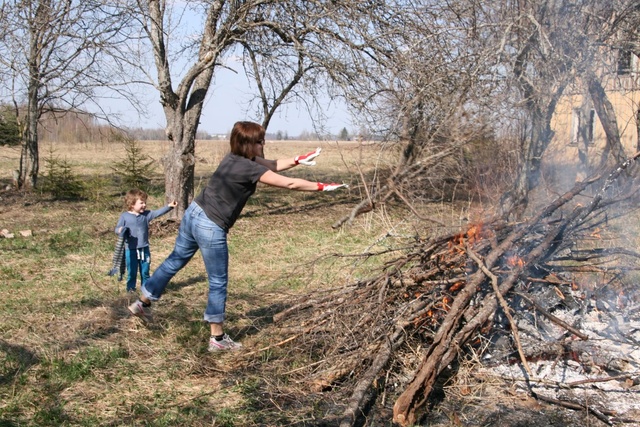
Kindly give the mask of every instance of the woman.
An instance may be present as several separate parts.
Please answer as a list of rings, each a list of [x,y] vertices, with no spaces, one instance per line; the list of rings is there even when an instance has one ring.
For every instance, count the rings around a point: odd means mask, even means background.
[[[236,221],[250,196],[255,192],[258,181],[267,185],[301,191],[332,191],[347,185],[334,183],[328,184],[283,176],[275,172],[289,169],[299,164],[311,166],[316,165],[314,160],[320,153],[320,147],[314,152],[288,159],[268,160],[264,158],[265,129],[259,124],[245,121],[235,123],[230,136],[230,153],[225,156],[201,193],[197,196],[184,213],[173,251],[141,288],[142,296],[127,308],[131,313],[145,320],[151,320],[150,305],[160,298],[172,277],[189,262],[198,249],[201,251],[208,277],[209,293],[204,318],[210,325],[211,333],[208,351],[231,350],[239,349],[241,344],[233,341],[223,330],[228,280],[228,259],[227,234]]]

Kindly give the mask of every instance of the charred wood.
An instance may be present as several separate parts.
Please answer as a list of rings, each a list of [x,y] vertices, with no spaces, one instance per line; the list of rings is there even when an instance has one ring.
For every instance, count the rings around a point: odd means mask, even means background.
[[[584,334],[577,329],[568,324],[550,313],[546,310],[531,297],[526,295],[522,293],[517,293],[517,295],[521,296],[531,304],[535,309],[546,317],[553,322],[557,324],[578,337],[583,340],[587,340],[588,336]]]
[[[513,342],[510,354],[520,355],[513,361],[522,367],[541,357],[562,358],[589,353],[589,336],[577,326],[553,314],[558,307],[573,307],[576,311],[593,302],[601,305],[596,292],[576,302],[570,295],[575,289],[574,273],[588,270],[605,272],[612,282],[618,279],[615,271],[632,270],[634,266],[611,265],[611,260],[638,259],[638,252],[620,247],[598,248],[600,227],[605,228],[609,217],[604,210],[613,205],[611,200],[624,201],[624,191],[635,192],[632,187],[617,185],[613,197],[609,190],[613,184],[640,154],[635,156],[608,174],[604,171],[576,185],[526,221],[514,223],[496,219],[473,225],[458,232],[424,240],[416,239],[415,243],[384,264],[379,273],[365,280],[301,299],[274,317],[277,325],[285,330],[294,330],[297,324],[301,335],[283,345],[301,340],[312,343],[314,359],[306,366],[291,372],[299,376],[298,381],[327,390],[341,390],[344,409],[339,418],[341,427],[353,425],[364,412],[376,389],[383,388],[383,396],[396,396],[393,420],[403,426],[420,422],[436,385],[458,358],[501,323],[510,327]],[[527,317],[543,319],[560,331],[554,333],[558,341],[542,342],[538,348],[525,349],[517,335],[526,334],[527,343],[536,337],[523,324]],[[603,183],[600,191],[585,205],[576,202],[575,198],[591,185],[599,182]],[[613,420],[605,409],[577,404],[568,405],[588,411],[603,420]],[[392,366],[401,367],[407,372],[391,386],[386,380]],[[624,361],[607,361],[606,370],[622,369]],[[546,402],[565,405],[566,400],[549,398]],[[599,360],[587,361],[583,359],[585,364],[592,363],[596,366],[606,363]],[[398,360],[399,354],[411,354],[407,361]],[[536,381],[527,368],[529,381]],[[576,242],[589,242],[580,247]],[[602,287],[614,287],[606,282]]]

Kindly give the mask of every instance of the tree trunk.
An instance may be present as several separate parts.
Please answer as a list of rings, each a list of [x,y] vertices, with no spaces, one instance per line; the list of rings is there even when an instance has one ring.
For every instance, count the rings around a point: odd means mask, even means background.
[[[588,76],[588,85],[589,93],[593,102],[595,110],[606,134],[606,148],[604,152],[602,162],[606,161],[606,157],[610,152],[613,157],[613,160],[617,163],[622,163],[625,159],[624,150],[621,143],[620,136],[615,113],[613,106],[609,100],[600,82],[594,74],[590,73]]]
[[[172,147],[163,159],[165,178],[165,202],[176,201],[178,206],[170,213],[172,218],[181,219],[194,194],[195,140],[205,98],[212,79],[214,70],[213,65],[228,42],[215,40],[215,25],[223,2],[215,2],[209,9],[202,41],[200,45],[199,60],[188,70],[175,91],[172,86],[171,75],[165,42],[164,17],[164,9],[160,7],[159,2],[149,1],[149,36],[154,49],[154,57],[156,64],[161,101],[167,122],[166,133]]]
[[[165,176],[165,202],[169,203],[174,200],[178,202],[176,208],[170,213],[171,217],[179,219],[183,216],[185,210],[193,198],[195,159],[194,153],[195,149],[195,132],[189,131],[184,131],[184,124],[185,118],[176,112],[174,115],[174,124],[167,123],[167,129],[172,136],[170,137],[171,147],[162,160]]]
[[[214,70],[210,68],[198,76],[194,83],[194,87],[185,110],[181,110],[182,101],[175,108],[166,104],[164,108],[167,119],[167,134],[172,146],[163,159],[163,163],[165,175],[165,192],[166,202],[177,201],[178,205],[171,213],[172,218],[181,219],[186,209],[194,197],[195,144],[197,130],[202,110],[204,98],[210,83]]]
[[[528,135],[523,136],[524,144],[521,151],[521,164],[513,191],[503,197],[502,215],[517,216],[512,219],[521,219],[527,207],[529,191],[538,185],[540,178],[540,168],[543,155],[552,140],[554,133],[551,127],[551,121],[558,101],[564,92],[566,85],[561,79],[551,86],[550,90],[543,90],[539,87],[534,87],[526,71],[530,60],[529,55],[538,43],[536,37],[530,36],[516,60],[514,66],[514,73],[525,101],[525,108],[529,118],[531,129]],[[562,72],[566,71],[567,64],[563,64]]]
[[[541,105],[544,101],[540,99],[534,100],[529,90],[525,87],[524,92],[530,119],[531,131],[523,139],[521,166],[513,189],[503,201],[505,205],[501,207],[504,213],[508,213],[517,217],[512,219],[521,219],[527,207],[529,191],[537,186],[540,180],[540,169],[542,158],[554,135],[551,125],[551,120],[558,101],[562,94],[565,86],[561,85],[552,95],[551,100],[545,105]]]
[[[640,108],[636,113],[636,152],[640,151]]]
[[[579,125],[577,142],[578,152],[578,161],[576,181],[581,181],[590,175],[589,147],[593,142],[593,123],[591,113],[593,105],[589,98],[585,95],[583,103],[578,111],[579,115]]]
[[[33,37],[30,42],[29,65],[29,79],[26,122],[22,137],[22,144],[19,175],[18,185],[22,188],[28,185],[31,189],[36,187],[39,170],[38,127],[38,123],[40,116],[38,102],[38,91],[40,86],[39,71],[41,58],[39,53],[40,51],[37,38]]]
[[[37,129],[37,118],[35,126],[31,123],[33,118],[29,117],[29,121],[28,126],[24,133],[21,152],[19,176],[18,183],[21,188],[35,188],[37,184],[37,180],[39,171],[39,155]]]
[[[40,168],[38,150],[38,121],[40,118],[40,109],[38,103],[38,93],[41,84],[40,73],[42,46],[37,32],[31,30],[30,35],[28,57],[29,83],[27,89],[27,112],[25,120],[25,126],[22,132],[22,148],[20,154],[20,166],[18,182],[19,187],[23,188],[27,186],[35,188],[38,182],[38,172]],[[46,9],[39,4],[36,14],[36,18],[40,18]]]

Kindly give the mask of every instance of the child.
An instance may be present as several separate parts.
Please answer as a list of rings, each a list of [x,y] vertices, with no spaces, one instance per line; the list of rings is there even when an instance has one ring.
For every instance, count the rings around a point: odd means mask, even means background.
[[[134,292],[136,288],[137,275],[137,271],[140,270],[141,278],[141,285],[144,285],[149,277],[150,267],[149,228],[149,222],[154,219],[167,213],[177,205],[176,201],[171,202],[170,204],[160,209],[151,211],[146,209],[146,202],[148,195],[144,191],[137,189],[131,189],[125,196],[125,209],[129,210],[121,214],[115,229],[116,234],[120,234],[124,228],[128,228],[128,234],[125,252],[127,275],[127,292]]]

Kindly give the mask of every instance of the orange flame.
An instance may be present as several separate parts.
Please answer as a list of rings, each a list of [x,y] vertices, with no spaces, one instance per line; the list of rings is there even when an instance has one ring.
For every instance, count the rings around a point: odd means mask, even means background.
[[[462,288],[465,283],[466,282],[460,281],[455,283],[449,288],[449,292],[453,293],[457,291]]]
[[[524,262],[521,257],[515,256],[511,256],[507,258],[507,265],[509,265],[511,267],[522,267],[524,266]]]
[[[442,301],[443,307],[447,312],[450,308],[450,305],[453,300],[452,298],[448,296],[444,296]]]
[[[471,226],[467,232],[468,240],[470,244],[472,244],[478,240],[480,239],[480,235],[482,230],[482,226],[480,224]]]
[[[482,239],[483,231],[482,224],[476,224],[471,226],[465,233],[461,233],[456,235],[450,240],[448,244],[450,249],[452,253],[459,252],[465,252],[464,247],[467,244],[472,244]]]

